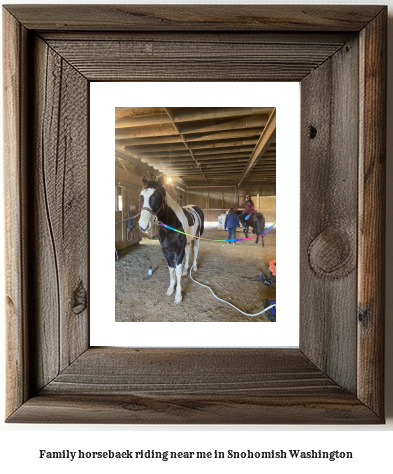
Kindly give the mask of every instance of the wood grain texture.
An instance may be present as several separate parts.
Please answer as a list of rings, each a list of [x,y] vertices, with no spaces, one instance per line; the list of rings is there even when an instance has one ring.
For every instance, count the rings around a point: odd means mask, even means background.
[[[294,6],[290,5],[204,5],[203,7],[196,5],[102,5],[93,9],[85,5],[52,5],[49,9],[43,5],[6,5],[5,7],[28,28],[38,31],[53,30],[74,30],[136,31],[140,30],[151,31],[283,31],[359,31],[382,10],[380,6],[355,6],[313,5]]]
[[[116,42],[130,42],[134,41],[141,42],[178,42],[203,44],[210,43],[253,44],[310,44],[335,45],[339,48],[351,38],[357,36],[358,32],[324,32],[318,31],[305,33],[300,31],[298,32],[286,32],[284,36],[281,32],[223,31],[218,33],[215,31],[156,31],[100,31],[51,30],[47,31],[40,31],[39,36],[45,41],[49,43],[56,41],[71,41],[75,42],[79,41]]]
[[[38,396],[32,399],[8,420],[14,422],[65,423],[207,423],[211,424],[224,423],[278,423],[283,419],[290,419],[292,423],[375,423],[378,418],[358,401],[356,397],[339,387],[313,365],[299,350],[201,349],[127,349],[93,348],[86,352],[47,386]]]
[[[375,21],[362,31],[360,38],[361,57],[360,74],[360,131],[359,195],[358,288],[358,373],[359,397],[363,402],[377,413],[383,413],[384,344],[385,266],[385,218],[386,186],[385,182],[386,162],[386,82],[377,79],[386,76],[387,39],[386,32],[387,10],[377,17]]]
[[[27,319],[26,270],[26,238],[27,230],[26,213],[22,204],[25,198],[26,170],[24,157],[26,152],[25,145],[26,121],[26,91],[23,85],[26,80],[26,58],[25,54],[27,41],[26,30],[7,12],[3,12],[3,52],[4,106],[3,110],[4,124],[4,173],[8,183],[5,189],[4,199],[5,207],[5,244],[6,248],[5,263],[5,275],[6,279],[5,296],[6,323],[7,333],[6,345],[7,349],[7,379],[6,412],[11,413],[27,400],[29,395],[28,371],[29,367],[27,356]]]
[[[88,148],[88,110],[87,106],[88,88],[85,79],[66,63],[40,39],[36,38],[33,44],[35,85],[31,99],[31,123],[36,124],[32,132],[31,155],[29,162],[31,197],[34,203],[31,219],[31,245],[34,249],[30,287],[32,291],[35,317],[30,330],[34,333],[36,362],[32,376],[37,390],[46,384],[88,347],[88,315],[87,311],[88,265]]]
[[[203,395],[184,398],[178,395],[168,396],[97,395],[84,396],[76,395],[49,395],[33,397],[16,412],[8,421],[15,423],[79,423],[102,424],[260,424],[281,424],[285,423],[298,424],[374,424],[381,421],[355,397],[348,395],[337,396],[329,392],[319,397],[294,397],[290,399],[250,396],[239,394],[230,397],[216,393],[213,397]]]
[[[306,78],[301,84],[302,111],[301,128],[302,137],[301,164],[301,218],[302,224],[300,258],[300,311],[301,315],[300,348],[319,368],[352,393],[356,394],[356,317],[357,283],[356,265],[357,251],[357,184],[358,162],[358,50],[356,41],[350,41],[343,48]],[[322,96],[315,91],[325,91]]]
[[[188,39],[183,33],[181,40],[176,41],[174,37],[169,41],[155,39],[139,40],[128,35],[127,41],[96,41],[91,39],[74,41],[53,39],[48,42],[62,57],[89,80],[126,81],[132,80],[141,81],[238,81],[246,78],[250,81],[276,81],[285,80],[290,74],[293,81],[299,81],[342,47],[342,42],[323,43],[311,33],[307,38],[299,39],[293,43],[275,43],[273,38],[269,41],[269,35],[259,35],[261,41],[245,42],[228,37],[226,41],[219,37],[211,37],[209,42],[195,43],[195,35],[190,34]]]

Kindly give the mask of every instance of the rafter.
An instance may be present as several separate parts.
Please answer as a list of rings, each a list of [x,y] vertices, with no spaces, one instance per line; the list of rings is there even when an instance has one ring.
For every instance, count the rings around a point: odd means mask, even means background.
[[[263,155],[275,137],[276,129],[276,109],[274,108],[264,129],[260,138],[242,174],[238,183],[239,187],[244,180],[258,161]]]
[[[165,110],[168,115],[171,119],[173,123],[173,125],[177,130],[179,133],[179,134],[183,140],[184,145],[186,146],[189,151],[191,156],[195,162],[198,167],[200,167],[200,166],[194,155],[192,150],[188,147],[187,143],[184,141],[184,137],[182,133],[180,133],[180,131],[178,127],[173,121],[173,115],[170,108],[165,108]],[[200,170],[202,175],[205,177],[204,173]]]

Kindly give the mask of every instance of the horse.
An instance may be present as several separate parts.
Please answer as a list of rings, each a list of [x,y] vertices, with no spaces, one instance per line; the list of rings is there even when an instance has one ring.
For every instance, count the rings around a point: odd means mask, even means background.
[[[197,259],[200,239],[195,237],[200,237],[204,230],[204,213],[199,207],[192,205],[182,207],[172,199],[166,191],[164,184],[164,177],[160,176],[157,180],[148,180],[144,175],[142,182],[144,186],[141,192],[141,205],[139,227],[143,232],[147,232],[152,226],[155,219],[175,229],[190,235],[186,235],[176,232],[165,227],[159,226],[158,235],[162,251],[167,261],[170,275],[170,284],[166,293],[169,296],[173,294],[176,285],[175,303],[179,304],[182,300],[181,283],[181,276],[188,274],[189,261],[191,246],[193,246],[193,269],[197,272]]]
[[[252,233],[256,234],[257,236],[255,244],[258,244],[259,240],[259,235],[261,235],[262,247],[264,247],[264,238],[263,234],[265,226],[265,218],[261,212],[253,212],[248,218],[245,222],[245,225],[243,229],[244,234],[248,239],[249,228],[252,227]],[[244,212],[238,210],[236,213],[239,218]]]

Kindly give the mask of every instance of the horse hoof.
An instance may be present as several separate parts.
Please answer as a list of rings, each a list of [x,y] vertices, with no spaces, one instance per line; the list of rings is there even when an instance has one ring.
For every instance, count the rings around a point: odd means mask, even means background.
[[[174,290],[174,288],[168,288],[167,292],[166,293],[167,296],[171,296],[173,294]]]
[[[193,271],[198,271],[198,269],[196,265],[193,266]]]
[[[188,272],[189,271],[183,271],[182,274],[182,276],[186,276]]]
[[[182,301],[182,296],[180,295],[181,296],[176,296],[175,299],[175,304],[180,304]]]

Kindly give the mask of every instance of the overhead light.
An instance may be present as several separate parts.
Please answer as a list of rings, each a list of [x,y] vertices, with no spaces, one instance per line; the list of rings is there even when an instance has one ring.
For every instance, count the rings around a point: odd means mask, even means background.
[[[173,180],[170,178],[168,178],[167,181],[170,182]]]

